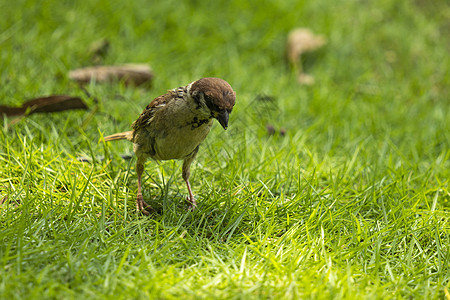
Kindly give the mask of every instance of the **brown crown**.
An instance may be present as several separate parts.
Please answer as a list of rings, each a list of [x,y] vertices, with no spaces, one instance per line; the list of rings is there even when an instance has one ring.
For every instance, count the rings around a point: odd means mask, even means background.
[[[193,83],[191,88],[191,92],[194,96],[203,93],[207,104],[211,108],[215,110],[224,110],[231,111],[235,103],[235,99],[236,95],[232,88],[225,80],[218,78],[201,78]]]

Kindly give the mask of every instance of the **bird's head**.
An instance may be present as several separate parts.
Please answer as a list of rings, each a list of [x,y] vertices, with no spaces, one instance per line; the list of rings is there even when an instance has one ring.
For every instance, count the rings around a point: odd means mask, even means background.
[[[226,130],[228,126],[229,115],[231,112],[235,103],[235,99],[236,95],[232,88],[225,80],[218,78],[202,78],[192,83],[190,89],[190,93],[198,105],[198,107],[208,112],[210,116],[218,120],[222,127]]]

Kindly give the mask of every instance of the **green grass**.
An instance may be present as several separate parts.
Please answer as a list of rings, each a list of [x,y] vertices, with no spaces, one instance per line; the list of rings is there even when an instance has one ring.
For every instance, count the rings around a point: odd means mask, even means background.
[[[450,98],[449,23],[450,7],[446,1],[402,0],[362,1],[155,1],[96,1],[0,1],[0,78],[0,103],[17,106],[28,98],[61,93],[82,96],[91,110],[32,115],[10,126],[11,119],[3,119],[0,134],[0,199],[9,198],[0,208],[0,298],[5,299],[92,299],[173,298],[268,299],[365,299],[402,298],[448,299],[450,272]],[[215,124],[192,167],[191,182],[200,208],[190,213],[184,203],[186,193],[179,162],[147,162],[144,180],[144,197],[161,212],[148,217],[135,214],[134,203],[137,187],[134,162],[119,158],[133,149],[128,142],[98,143],[100,136],[127,129],[151,99],[170,89],[209,75],[225,78],[238,94],[227,132]],[[151,88],[128,88],[120,84],[90,84],[85,88],[99,100],[98,105],[66,77],[69,70],[93,64],[88,45],[105,37],[112,45],[102,64],[150,63],[156,75]],[[315,86],[299,86],[284,58],[286,35],[293,27],[309,27],[329,40],[325,48],[304,58],[307,72],[316,78]],[[267,135],[266,124],[285,129],[287,135]],[[273,102],[259,102],[259,95],[272,96]],[[79,155],[93,159],[90,164],[77,161]]]

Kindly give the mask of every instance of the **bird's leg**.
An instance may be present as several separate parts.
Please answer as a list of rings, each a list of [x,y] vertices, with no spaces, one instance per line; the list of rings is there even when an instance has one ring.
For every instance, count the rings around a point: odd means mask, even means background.
[[[187,157],[184,160],[182,168],[182,176],[183,178],[186,183],[189,195],[186,200],[189,204],[189,209],[193,210],[197,208],[197,204],[193,195],[189,181],[190,173],[190,166],[192,162],[195,158],[199,148],[197,145],[197,148]]]
[[[188,201],[189,205],[189,209],[193,210],[197,208],[197,204],[195,200],[194,196],[191,189],[190,184],[188,179],[185,180],[188,189],[189,195],[186,200]]]
[[[144,163],[138,159],[136,166],[137,175],[138,179],[138,189],[136,202],[136,206],[137,212],[141,212],[146,215],[150,215],[149,211],[153,210],[154,209],[143,200],[142,189],[142,182],[141,180],[144,169]]]

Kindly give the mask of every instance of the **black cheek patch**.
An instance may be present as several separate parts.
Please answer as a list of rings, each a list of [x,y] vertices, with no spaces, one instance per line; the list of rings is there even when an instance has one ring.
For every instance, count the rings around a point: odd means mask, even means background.
[[[195,93],[197,94],[193,95],[193,98],[196,104],[196,108],[197,110],[201,108],[201,93]]]
[[[207,106],[211,112],[219,111],[219,109],[217,105],[215,104],[213,99],[205,95],[205,102]]]

